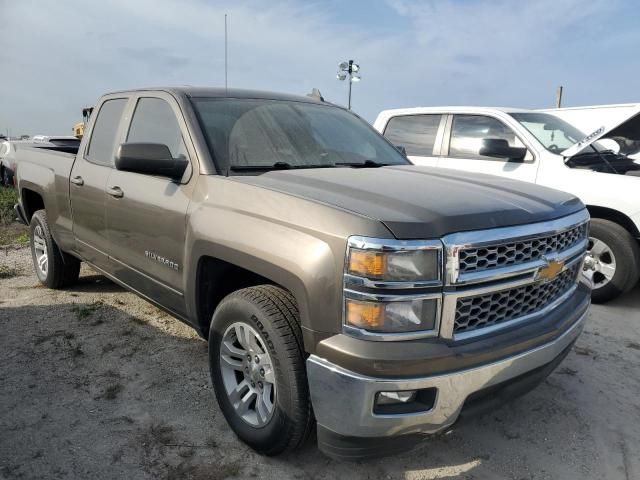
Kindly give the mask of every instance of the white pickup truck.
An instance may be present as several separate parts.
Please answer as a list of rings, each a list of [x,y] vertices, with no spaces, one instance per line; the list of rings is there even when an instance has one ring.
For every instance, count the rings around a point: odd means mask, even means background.
[[[640,113],[636,111],[613,125],[599,127],[592,132],[585,133],[555,115],[530,110],[478,107],[419,107],[382,111],[373,126],[405,152],[412,163],[502,176],[515,180],[530,182],[569,192],[579,197],[587,206],[591,215],[589,254],[584,263],[585,273],[591,277],[594,289],[592,295],[594,302],[605,302],[633,288],[640,276],[640,165],[633,160],[625,149],[607,149],[611,138],[623,146],[633,145],[640,141]],[[518,183],[505,183],[505,189],[519,189]]]

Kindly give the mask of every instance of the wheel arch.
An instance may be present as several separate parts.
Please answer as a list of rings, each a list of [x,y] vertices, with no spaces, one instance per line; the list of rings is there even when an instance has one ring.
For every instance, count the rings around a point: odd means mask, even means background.
[[[33,189],[26,187],[21,188],[20,194],[21,204],[26,220],[29,222],[36,211],[40,210],[45,208],[44,198],[41,193]]]
[[[632,234],[636,238],[640,237],[640,232],[637,226],[629,216],[617,210],[611,208],[592,205],[587,205],[587,208],[592,218],[598,218],[611,221],[620,225]]]

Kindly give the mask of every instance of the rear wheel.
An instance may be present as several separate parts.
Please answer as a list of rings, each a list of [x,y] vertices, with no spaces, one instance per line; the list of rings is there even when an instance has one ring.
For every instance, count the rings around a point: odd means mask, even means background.
[[[611,300],[633,288],[638,281],[640,274],[640,254],[637,242],[628,231],[618,224],[607,220],[595,218],[591,220],[590,228],[589,249],[584,264],[584,272],[593,282],[592,300],[596,303],[601,303]]]
[[[3,186],[8,186],[6,187],[12,186],[12,181],[10,173],[8,169],[6,168],[2,168],[2,170],[0,173],[0,181]]]
[[[306,375],[298,310],[294,298],[286,290],[270,285],[263,285],[237,291],[224,298],[214,313],[209,334],[209,355],[211,375],[218,403],[227,421],[239,438],[261,454],[274,455],[302,446],[309,433],[313,422]]]
[[[41,283],[50,288],[58,289],[71,285],[76,282],[79,276],[80,265],[80,261],[76,258],[61,251],[51,235],[45,210],[38,210],[33,215],[30,223],[31,237],[30,241],[33,261],[36,274]]]

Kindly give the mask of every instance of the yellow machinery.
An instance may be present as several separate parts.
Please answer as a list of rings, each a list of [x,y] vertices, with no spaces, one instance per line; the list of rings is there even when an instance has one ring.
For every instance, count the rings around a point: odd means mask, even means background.
[[[93,107],[87,107],[82,110],[83,121],[76,124],[72,128],[74,136],[80,140],[83,136],[85,127],[93,110]]]

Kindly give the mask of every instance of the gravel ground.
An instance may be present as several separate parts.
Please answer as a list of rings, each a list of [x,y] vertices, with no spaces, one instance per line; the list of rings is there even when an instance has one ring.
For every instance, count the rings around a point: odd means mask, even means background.
[[[40,286],[33,272],[27,248],[0,250],[0,479],[79,478],[117,478],[216,479],[256,477],[266,479],[331,479],[335,478],[406,479],[458,478],[489,479],[640,479],[640,287],[608,306],[592,306],[586,330],[566,360],[546,382],[524,398],[462,426],[448,434],[431,438],[407,454],[361,463],[341,463],[330,460],[318,452],[312,439],[301,452],[276,458],[261,457],[239,442],[226,424],[213,395],[208,374],[205,342],[186,326],[84,267],[79,285],[64,291],[51,291]]]

